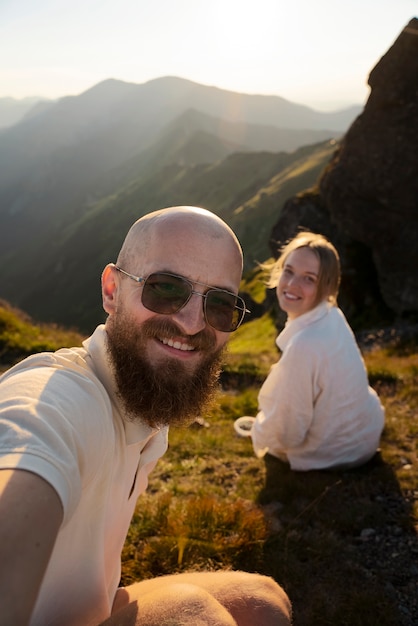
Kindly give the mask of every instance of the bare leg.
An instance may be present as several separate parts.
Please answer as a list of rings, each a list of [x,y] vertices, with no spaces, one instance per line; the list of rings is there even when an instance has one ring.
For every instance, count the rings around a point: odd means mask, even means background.
[[[112,615],[117,616],[119,611],[134,606],[140,607],[137,613],[138,621],[105,622],[106,626],[157,626],[185,626],[189,624],[195,626],[233,626],[291,626],[291,605],[286,593],[269,577],[242,572],[222,571],[218,572],[188,573],[145,580],[118,591],[115,601]],[[154,620],[149,622],[141,618],[141,606],[144,612],[146,606]],[[168,600],[168,596],[175,599],[174,605]],[[164,611],[168,611],[168,616],[164,615]],[[190,622],[183,620],[190,617]]]
[[[163,584],[158,589],[144,592],[139,591],[137,599],[131,600],[137,594],[126,593],[122,590],[118,593],[116,605],[110,618],[100,626],[238,626],[236,622],[231,615],[215,598],[202,588],[191,584],[172,581]]]

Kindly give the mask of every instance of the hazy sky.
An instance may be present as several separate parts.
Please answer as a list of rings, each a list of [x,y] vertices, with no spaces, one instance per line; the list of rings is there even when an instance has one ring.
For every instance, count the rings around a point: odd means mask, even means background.
[[[392,44],[408,21],[418,14],[417,0],[236,0],[0,0],[0,96],[22,97],[35,95],[51,98],[78,94],[109,77],[139,84],[161,76],[178,76],[209,85],[246,93],[273,94],[320,109],[338,108],[347,104],[362,104],[368,96],[367,80],[369,72]]]

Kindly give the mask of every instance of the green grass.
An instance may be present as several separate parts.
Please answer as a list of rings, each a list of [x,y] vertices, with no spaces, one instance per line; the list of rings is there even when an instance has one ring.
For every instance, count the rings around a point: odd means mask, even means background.
[[[80,333],[49,324],[36,324],[22,312],[13,308],[7,303],[0,300],[0,370],[4,369],[25,357],[33,353],[44,351],[52,351],[64,346],[68,347],[80,344],[83,338]]]
[[[278,359],[278,350],[275,344],[277,333],[273,318],[269,313],[265,313],[262,317],[248,322],[239,328],[234,334],[229,344],[227,360],[224,369],[223,382],[232,380],[235,387],[238,386],[242,389],[255,382],[261,384],[273,363]]]
[[[245,277],[243,278],[242,285],[243,290],[250,295],[255,302],[259,304],[263,303],[266,297],[266,282],[267,278],[264,271],[259,267],[257,267],[246,273]],[[272,258],[265,262],[269,264],[273,260]]]

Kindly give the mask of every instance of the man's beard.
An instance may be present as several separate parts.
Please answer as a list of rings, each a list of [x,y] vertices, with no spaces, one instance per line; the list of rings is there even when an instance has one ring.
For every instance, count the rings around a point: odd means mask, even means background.
[[[176,324],[166,319],[151,318],[142,323],[139,328],[120,307],[118,312],[107,321],[108,351],[115,377],[119,396],[124,406],[128,419],[133,420],[141,419],[153,428],[168,425],[184,425],[192,422],[213,399],[218,389],[218,381],[225,349],[215,349],[216,341],[212,333],[206,329],[192,336],[183,336]],[[163,337],[183,337],[184,341],[202,352],[203,357],[195,371],[190,372],[185,364],[178,359],[168,357],[153,364],[147,356],[146,351],[147,340],[157,340]]]

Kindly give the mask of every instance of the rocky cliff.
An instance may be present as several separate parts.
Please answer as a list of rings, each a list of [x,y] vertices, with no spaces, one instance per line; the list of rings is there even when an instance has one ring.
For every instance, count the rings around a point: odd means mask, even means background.
[[[292,237],[298,229],[305,228],[328,235],[340,251],[343,270],[343,278],[340,302],[352,318],[371,323],[418,316],[418,19],[412,19],[370,74],[368,82],[371,92],[363,111],[351,126],[341,141],[332,159],[319,180],[317,187],[288,201],[272,231],[271,246],[273,254],[277,257],[277,245]]]

